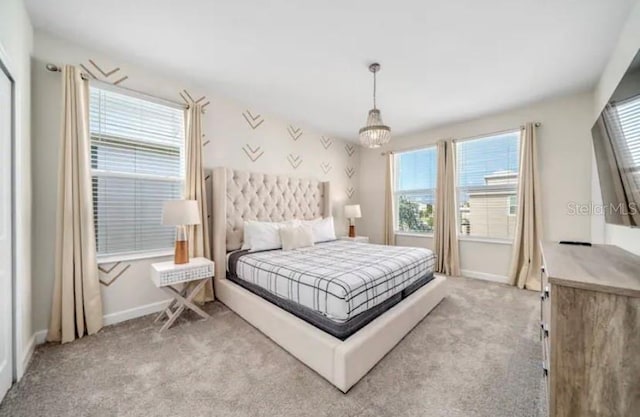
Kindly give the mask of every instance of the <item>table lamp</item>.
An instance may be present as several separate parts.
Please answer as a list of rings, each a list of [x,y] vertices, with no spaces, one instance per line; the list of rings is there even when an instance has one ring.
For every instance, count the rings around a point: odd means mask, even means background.
[[[361,218],[361,212],[360,205],[356,204],[357,205],[346,205],[344,209],[345,213],[345,217],[349,218],[349,232],[348,237],[356,237],[356,233],[355,229],[354,220],[356,218]]]
[[[187,225],[196,225],[201,223],[197,200],[170,200],[164,202],[162,214],[162,225],[176,226],[176,234],[174,260],[174,264],[184,264],[189,262],[189,251],[188,244]]]

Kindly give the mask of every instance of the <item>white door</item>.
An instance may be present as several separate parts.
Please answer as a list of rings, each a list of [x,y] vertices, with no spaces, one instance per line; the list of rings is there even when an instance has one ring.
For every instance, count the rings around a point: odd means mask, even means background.
[[[12,165],[12,83],[0,66],[0,401],[12,384],[13,376],[13,367],[12,342],[13,332],[12,322],[13,316],[12,293]]]

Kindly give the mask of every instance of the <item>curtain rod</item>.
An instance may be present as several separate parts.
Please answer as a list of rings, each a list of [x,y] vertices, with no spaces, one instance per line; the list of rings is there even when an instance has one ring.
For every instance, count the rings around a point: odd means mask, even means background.
[[[90,78],[87,74],[81,72],[81,79],[102,84],[111,88],[124,90],[145,97],[152,99],[154,101],[158,101],[170,104],[175,107],[177,107],[185,109],[189,109],[190,106],[187,104],[164,98],[152,95],[148,93],[136,90],[126,87],[112,84],[101,80],[95,79]],[[62,68],[55,64],[49,63],[45,65],[46,69],[52,72],[62,72]],[[205,111],[204,107],[210,103],[208,102],[203,105],[203,112]]]
[[[517,130],[517,127],[512,129],[508,129],[475,135],[457,139],[453,139],[453,142],[460,142],[468,140],[482,138],[484,137],[497,135]],[[382,156],[392,153],[408,152],[411,151],[418,150],[433,146],[436,146],[437,142],[427,145],[421,145],[413,147],[401,149],[382,152],[381,153]],[[533,122],[534,126],[538,127],[542,126],[542,122]],[[520,130],[524,129],[526,125],[521,125]]]

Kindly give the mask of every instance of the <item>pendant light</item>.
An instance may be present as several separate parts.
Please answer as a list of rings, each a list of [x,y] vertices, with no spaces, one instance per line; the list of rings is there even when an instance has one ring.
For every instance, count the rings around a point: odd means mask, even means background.
[[[361,145],[370,148],[377,148],[389,142],[391,138],[391,129],[382,122],[380,111],[376,107],[376,74],[380,69],[380,63],[374,63],[369,66],[369,70],[373,73],[373,109],[369,110],[367,121],[365,126],[359,130],[359,137]]]

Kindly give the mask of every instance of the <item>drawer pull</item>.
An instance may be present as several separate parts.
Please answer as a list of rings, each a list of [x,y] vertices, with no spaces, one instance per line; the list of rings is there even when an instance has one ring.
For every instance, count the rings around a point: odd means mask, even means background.
[[[545,298],[549,298],[550,292],[549,286],[548,285],[544,287],[544,291],[543,294]]]
[[[549,330],[545,322],[541,321],[540,323],[540,327],[543,332],[543,333],[545,337],[549,337]]]

